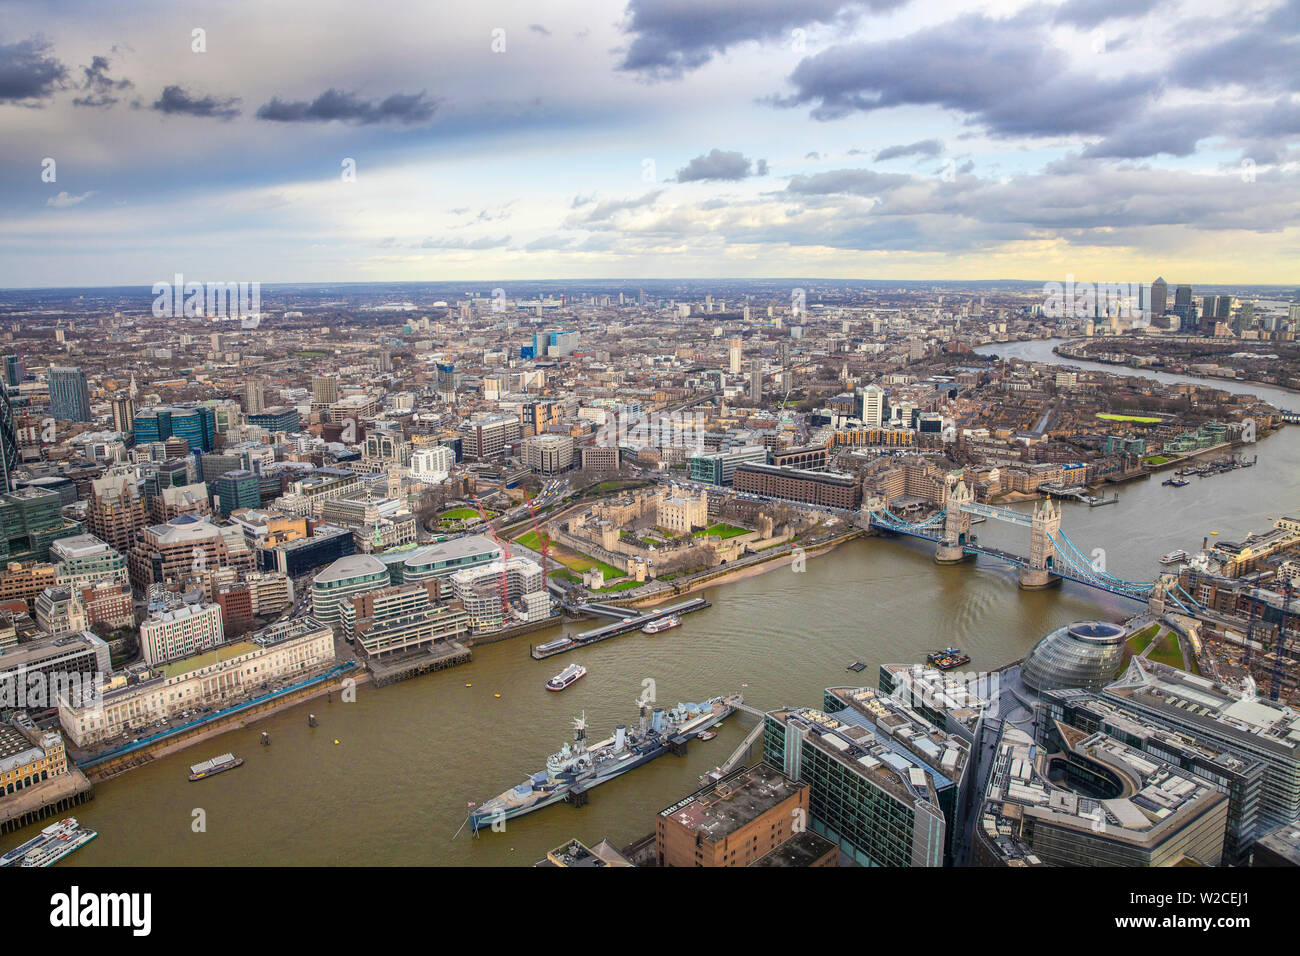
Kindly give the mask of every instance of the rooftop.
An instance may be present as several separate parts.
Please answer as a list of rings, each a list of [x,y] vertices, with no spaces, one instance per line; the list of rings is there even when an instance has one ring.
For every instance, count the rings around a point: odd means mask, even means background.
[[[759,764],[696,791],[683,800],[662,811],[660,815],[674,820],[686,828],[715,843],[796,794],[806,786],[786,778],[781,773],[765,764]]]

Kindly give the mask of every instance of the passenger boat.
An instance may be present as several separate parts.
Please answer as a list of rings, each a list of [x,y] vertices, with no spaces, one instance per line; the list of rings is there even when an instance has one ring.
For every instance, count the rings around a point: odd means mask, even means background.
[[[0,867],[16,865],[28,854],[38,849],[47,843],[65,833],[71,832],[77,828],[78,824],[75,818],[67,818],[46,827],[36,836],[17,847],[0,856]]]
[[[74,818],[69,818],[43,831],[43,835],[50,831],[55,831],[38,846],[26,852],[17,865],[24,867],[48,867],[97,837],[97,831],[81,827]]]
[[[188,779],[192,782],[207,778],[216,774],[242,765],[243,760],[230,753],[227,753],[191,766],[191,772]]]
[[[572,664],[546,682],[546,688],[551,691],[562,691],[586,675],[587,669],[579,664]]]
[[[1189,557],[1186,551],[1179,549],[1167,553],[1160,558],[1160,563],[1164,565],[1176,564],[1186,561]]]
[[[677,615],[669,615],[669,616],[653,621],[645,625],[642,629],[645,634],[651,635],[659,633],[666,630],[680,626],[681,622]]]

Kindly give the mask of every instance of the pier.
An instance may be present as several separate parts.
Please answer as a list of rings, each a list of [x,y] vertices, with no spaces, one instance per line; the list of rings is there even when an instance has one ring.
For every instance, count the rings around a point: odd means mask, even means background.
[[[684,602],[643,613],[633,612],[633,616],[622,618],[614,622],[584,633],[572,635],[569,642],[565,646],[542,652],[537,646],[530,648],[530,655],[537,660],[541,660],[633,631],[638,630],[650,622],[672,615],[681,615],[704,609],[711,606],[710,602],[702,598],[695,598]]]
[[[382,687],[417,676],[453,667],[471,660],[473,651],[458,642],[453,641],[444,643],[439,642],[432,647],[417,654],[404,656],[390,661],[384,658],[366,658],[365,662],[372,674],[372,683],[377,687]]]

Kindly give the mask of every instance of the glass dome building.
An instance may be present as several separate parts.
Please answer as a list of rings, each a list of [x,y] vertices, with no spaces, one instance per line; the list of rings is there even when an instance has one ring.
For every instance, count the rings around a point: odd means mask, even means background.
[[[1067,688],[1078,688],[1097,691],[1113,680],[1123,660],[1126,629],[1119,625],[1097,620],[1071,623],[1046,635],[1031,651],[1022,665],[1021,679],[1028,688],[1038,692]]]

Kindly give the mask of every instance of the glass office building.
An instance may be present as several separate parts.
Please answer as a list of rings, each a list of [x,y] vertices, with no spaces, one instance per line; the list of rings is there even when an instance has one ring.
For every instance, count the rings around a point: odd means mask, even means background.
[[[1079,688],[1098,691],[1113,679],[1123,661],[1126,629],[1118,625],[1099,621],[1085,621],[1066,625],[1048,634],[1033,648],[1025,660],[1021,674],[1023,684],[1038,692],[1063,688]]]

